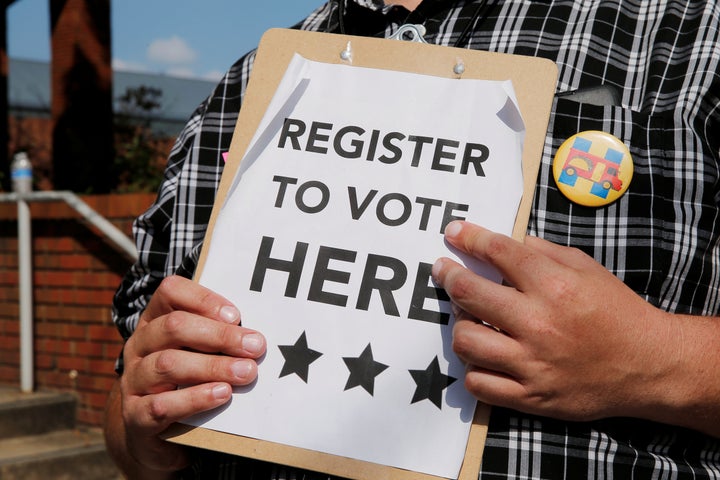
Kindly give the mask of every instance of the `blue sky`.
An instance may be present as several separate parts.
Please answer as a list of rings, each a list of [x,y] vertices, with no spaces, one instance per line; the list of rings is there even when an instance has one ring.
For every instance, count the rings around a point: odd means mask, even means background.
[[[112,0],[112,55],[115,68],[128,70],[203,78],[215,80],[242,54],[255,47],[262,33],[269,28],[290,26],[303,18],[325,0],[262,0],[258,2],[248,2],[241,0]],[[48,0],[18,0],[7,10],[8,30],[8,52],[10,57],[35,60],[50,60]]]

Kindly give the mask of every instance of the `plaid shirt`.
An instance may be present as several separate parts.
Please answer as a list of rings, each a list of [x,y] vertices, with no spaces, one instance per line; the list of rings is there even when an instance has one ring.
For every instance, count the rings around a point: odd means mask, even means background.
[[[486,6],[482,0],[425,0],[409,20],[426,26],[429,43],[549,58],[559,65],[558,94],[603,84],[614,86],[622,99],[619,106],[578,103],[559,94],[554,101],[528,233],[587,252],[653,305],[672,312],[716,315],[720,307],[720,171],[720,4],[715,0],[554,0],[490,0]],[[610,419],[587,423],[568,423],[497,408],[492,413],[481,479],[598,478],[720,478],[720,441],[688,430],[632,419]],[[135,222],[135,231],[140,258],[121,283],[114,301],[114,320],[125,339],[133,332],[139,315],[163,277],[175,273],[191,276],[200,250],[223,167],[221,153],[228,150],[254,58],[252,51],[234,64],[211,96],[193,113],[171,153],[164,181],[155,204]],[[613,204],[598,209],[571,204],[558,190],[550,172],[553,155],[564,140],[584,129],[610,132],[625,142],[634,158],[635,171],[630,190]],[[400,7],[384,7],[381,1],[357,0],[347,2],[344,32],[359,35],[388,36],[407,20],[408,11]],[[328,478],[320,475],[207,452],[196,466],[205,478],[253,478]],[[296,28],[317,31],[340,31],[335,1],[319,8]]]

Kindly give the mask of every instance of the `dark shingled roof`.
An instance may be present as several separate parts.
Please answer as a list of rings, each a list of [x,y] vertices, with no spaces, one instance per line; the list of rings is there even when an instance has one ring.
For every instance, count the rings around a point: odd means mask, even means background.
[[[115,71],[113,77],[113,96],[117,109],[117,99],[129,88],[136,88],[142,86],[156,88],[162,92],[160,99],[161,107],[152,114],[152,125],[155,130],[171,135],[177,134],[189,116],[201,102],[210,94],[216,83],[215,81],[127,71]],[[50,115],[50,65],[46,62],[9,58],[8,97],[10,112],[31,112],[37,115]]]

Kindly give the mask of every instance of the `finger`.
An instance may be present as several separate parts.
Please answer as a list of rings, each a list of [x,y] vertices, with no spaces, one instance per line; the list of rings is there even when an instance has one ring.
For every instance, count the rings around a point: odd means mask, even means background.
[[[474,273],[465,267],[450,259],[440,258],[433,264],[432,273],[434,281],[444,289],[454,303],[474,317],[510,333],[512,336],[519,326],[518,322],[525,318],[521,310],[525,301],[522,294],[514,288],[499,284]]]
[[[255,380],[257,376],[257,365],[254,360],[217,355],[212,355],[180,350],[164,350],[144,358],[134,365],[132,374],[126,380],[128,394],[137,395],[147,395],[176,389],[178,385],[193,385],[214,382],[223,382],[236,386],[247,385]]]
[[[474,367],[500,372],[509,375],[515,375],[517,371],[517,365],[522,365],[523,351],[517,341],[492,327],[463,316],[456,321],[453,330],[453,350],[463,362]]]
[[[238,326],[215,321],[199,315],[181,311],[174,311],[138,328],[128,341],[126,347],[128,353],[143,357],[157,351],[168,349],[188,349],[211,353],[221,353],[237,357],[258,358],[264,354],[267,342],[259,332]]]
[[[466,373],[465,380],[465,388],[476,398],[482,402],[492,405],[522,410],[524,409],[523,401],[527,396],[527,392],[523,385],[514,378],[500,372],[474,367],[469,367]]]
[[[209,383],[151,395],[127,397],[127,407],[123,409],[124,421],[128,428],[147,438],[160,434],[172,424],[194,415],[223,405],[231,398],[232,388],[226,383]]]
[[[142,320],[147,322],[174,311],[185,311],[226,323],[235,324],[240,323],[240,313],[234,305],[222,296],[195,282],[179,276],[169,276],[162,281],[142,315]]]
[[[545,277],[557,264],[541,253],[509,237],[491,231],[468,222],[456,221],[449,223],[445,231],[445,238],[450,244],[464,252],[488,263],[495,267],[509,284],[522,291],[541,286]]]

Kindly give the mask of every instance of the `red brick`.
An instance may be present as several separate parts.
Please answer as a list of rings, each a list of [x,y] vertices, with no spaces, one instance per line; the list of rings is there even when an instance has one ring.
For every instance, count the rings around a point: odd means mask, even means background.
[[[35,325],[34,331],[36,335],[42,337],[57,337],[59,334],[59,324],[47,322],[43,322]]]
[[[147,209],[152,204],[155,199],[155,194],[149,193],[140,193],[136,194],[127,194],[111,196],[101,195],[87,195],[81,197],[90,207],[107,217],[114,219],[126,217],[134,218]]]
[[[3,250],[10,254],[14,253],[17,257],[18,245],[17,233],[18,232],[14,231],[11,237],[6,237],[3,241]]]
[[[117,379],[117,375],[113,372],[112,374],[108,375],[93,374],[87,375],[79,375],[76,381],[78,388],[84,391],[90,391],[109,392]]]
[[[44,369],[53,369],[56,367],[56,363],[55,356],[50,354],[40,353],[36,353],[34,360],[34,364],[35,368]]]
[[[71,340],[75,339],[79,340],[83,340],[87,338],[86,329],[82,326],[60,323],[42,322],[35,325],[35,332],[38,337],[63,338],[67,340]]]
[[[58,310],[58,306],[53,306],[35,304],[35,318],[40,320],[42,322],[46,322],[50,320],[57,320],[55,313]]]
[[[37,352],[52,354],[61,354],[68,355],[72,353],[71,342],[62,339],[52,338],[38,338],[36,342],[35,348]]]
[[[105,355],[105,345],[99,342],[83,341],[73,342],[72,348],[73,354],[79,356],[87,358],[96,358],[98,357],[103,358]]]
[[[103,393],[84,393],[82,396],[82,401],[85,405],[99,409],[103,409],[107,401],[107,396],[109,392]]]
[[[88,372],[97,375],[114,375],[114,369],[115,357],[98,360],[88,360]]]
[[[7,302],[12,302],[17,303],[19,298],[19,292],[17,286],[3,286],[0,290],[0,301]]]
[[[15,384],[19,381],[19,372],[18,368],[14,368],[7,365],[0,364],[0,382],[6,385]]]
[[[113,325],[101,326],[96,326],[92,325],[87,327],[88,338],[94,341],[109,341],[113,342],[119,340],[119,334],[116,329]]]
[[[17,208],[16,204],[10,203],[0,203],[0,220],[5,221],[9,219],[15,219],[17,215]]]
[[[0,272],[0,285],[18,285],[19,279],[19,272],[16,270],[4,270]]]
[[[42,285],[45,286],[69,286],[78,284],[77,273],[71,270],[57,271],[59,270],[36,270],[34,273],[34,281],[36,286]]]
[[[92,259],[84,255],[76,254],[71,254],[69,255],[65,255],[60,258],[59,265],[62,268],[66,269],[89,270],[93,264]]]
[[[62,201],[51,201],[53,202],[31,203],[30,205],[31,215],[34,220],[63,218],[67,218],[73,214],[74,210]]]
[[[80,424],[94,426],[102,426],[104,419],[104,410],[100,410],[80,408],[77,413],[77,419]]]
[[[2,335],[0,338],[0,349],[5,350],[19,350],[19,338],[15,336],[8,336]]]
[[[15,349],[11,350],[0,349],[0,365],[11,366],[18,366],[20,361],[19,356],[19,349]]]
[[[58,288],[48,287],[41,289],[38,293],[38,301],[45,303],[60,304],[69,304],[73,305],[77,303],[74,301],[75,287],[69,284],[68,288]]]
[[[60,268],[60,258],[62,258],[58,256],[44,255],[34,255],[34,264],[35,268],[40,268],[55,269]]]
[[[107,356],[108,359],[112,360],[113,364],[113,370],[114,368],[114,364],[117,358],[120,354],[122,350],[123,346],[123,341],[119,341],[114,344],[108,345]]]
[[[84,372],[88,370],[89,361],[85,358],[74,356],[57,356],[57,366],[60,370],[68,372],[72,370],[75,370],[79,372]]]
[[[34,239],[34,248],[40,251],[59,253],[68,253],[75,252],[81,249],[79,243],[74,238],[66,237],[39,237],[39,236]]]
[[[79,285],[91,286],[94,288],[104,288],[115,291],[120,283],[122,275],[112,272],[102,271],[104,272],[90,272],[86,273],[80,272],[75,272],[74,282]]]
[[[40,304],[35,306],[35,316],[46,321],[58,321],[75,323],[104,322],[110,318],[110,307],[86,307],[82,305],[44,304]]]
[[[75,325],[70,325],[66,324],[61,326],[61,336],[65,338],[73,339],[77,339],[84,340],[88,338],[87,328],[83,326]]]
[[[12,335],[16,336],[19,335],[20,326],[19,325],[19,319],[16,317],[9,320],[0,320],[0,333],[7,336]]]
[[[18,267],[17,253],[17,249],[13,249],[9,252],[5,252],[0,255],[0,267],[8,269],[17,269]]]
[[[75,304],[99,306],[104,305],[111,305],[115,291],[107,290],[95,290],[85,289],[83,290],[77,290],[73,292],[72,298]]]
[[[36,375],[36,385],[50,388],[54,388],[67,391],[74,391],[72,382],[67,372],[62,372],[55,370],[50,371],[38,371]]]
[[[90,323],[105,324],[110,324],[111,318],[110,303],[102,306],[83,306],[85,305],[70,306],[62,305],[54,309],[52,318],[60,320],[72,321],[74,323],[81,323],[86,324]]]

